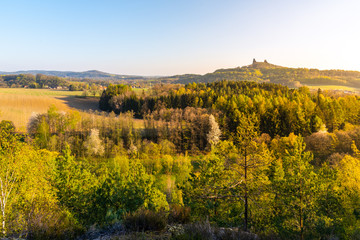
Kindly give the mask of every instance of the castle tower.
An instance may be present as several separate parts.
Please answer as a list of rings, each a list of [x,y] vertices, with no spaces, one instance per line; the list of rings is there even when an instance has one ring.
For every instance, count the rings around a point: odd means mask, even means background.
[[[254,57],[253,60],[253,64],[257,62],[256,61]]]

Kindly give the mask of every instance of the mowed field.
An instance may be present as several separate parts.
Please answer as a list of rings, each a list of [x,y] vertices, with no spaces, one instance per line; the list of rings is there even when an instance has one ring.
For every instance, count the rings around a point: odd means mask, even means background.
[[[11,88],[0,88],[0,120],[9,120],[14,123],[18,131],[25,132],[27,124],[30,118],[33,114],[44,113],[48,110],[51,105],[54,105],[59,111],[84,110],[98,110],[98,98],[79,98],[75,96],[81,96],[82,92],[80,91],[64,91],[44,89],[33,89]]]

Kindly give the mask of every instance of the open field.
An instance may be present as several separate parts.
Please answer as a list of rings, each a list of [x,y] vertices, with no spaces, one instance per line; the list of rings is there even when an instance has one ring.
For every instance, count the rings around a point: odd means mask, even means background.
[[[79,98],[75,96],[81,96],[82,91],[63,91],[44,89],[32,89],[10,88],[0,88],[0,120],[9,120],[14,123],[18,131],[25,131],[28,121],[32,114],[41,113],[46,112],[51,105],[55,105],[57,109],[62,111],[77,110],[98,110],[98,98]]]

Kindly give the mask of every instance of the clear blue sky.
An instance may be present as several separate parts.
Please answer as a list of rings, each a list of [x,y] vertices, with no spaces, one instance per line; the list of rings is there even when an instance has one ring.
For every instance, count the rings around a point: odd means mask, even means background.
[[[0,0],[0,71],[28,70],[32,69],[84,71],[92,69],[121,74],[166,75],[188,73],[204,73],[211,72],[219,68],[226,68],[247,65],[255,58],[259,61],[265,59],[274,64],[293,67],[304,67],[324,69],[337,69],[360,70],[360,1],[356,0],[227,0],[171,0],[157,1],[145,0],[141,1],[133,0],[124,1],[118,0],[30,0]]]

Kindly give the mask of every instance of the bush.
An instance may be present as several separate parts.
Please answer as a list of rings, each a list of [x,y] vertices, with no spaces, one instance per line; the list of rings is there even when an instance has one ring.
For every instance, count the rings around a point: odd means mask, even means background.
[[[144,209],[140,209],[133,213],[130,213],[126,214],[123,220],[124,225],[127,230],[132,231],[160,231],[164,230],[167,224],[167,217],[166,213],[162,211],[156,212],[149,210]]]
[[[61,212],[47,212],[33,213],[34,216],[28,220],[27,225],[27,239],[45,240],[50,239],[74,239],[78,236],[83,233],[84,229],[82,227],[73,217],[69,212],[65,211]]]
[[[190,220],[190,209],[191,208],[178,205],[171,205],[168,217],[168,220],[169,224],[176,223],[182,223],[180,224],[188,223]]]

